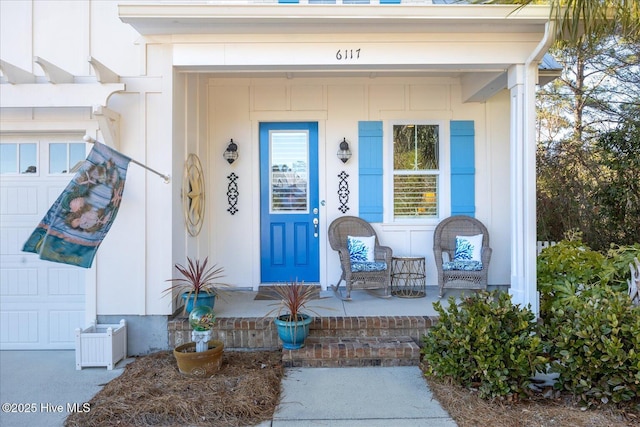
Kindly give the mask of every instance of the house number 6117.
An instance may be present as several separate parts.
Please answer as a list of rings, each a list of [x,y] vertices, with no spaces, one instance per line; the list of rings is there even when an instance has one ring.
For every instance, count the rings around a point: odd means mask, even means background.
[[[361,49],[339,49],[336,53],[336,59],[339,60],[350,60],[359,59]]]

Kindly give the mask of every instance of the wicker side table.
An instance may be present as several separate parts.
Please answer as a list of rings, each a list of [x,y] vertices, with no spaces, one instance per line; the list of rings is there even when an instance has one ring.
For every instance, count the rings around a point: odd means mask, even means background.
[[[424,257],[416,257],[394,256],[392,258],[391,287],[391,293],[395,296],[405,298],[420,298],[426,296],[426,263]]]

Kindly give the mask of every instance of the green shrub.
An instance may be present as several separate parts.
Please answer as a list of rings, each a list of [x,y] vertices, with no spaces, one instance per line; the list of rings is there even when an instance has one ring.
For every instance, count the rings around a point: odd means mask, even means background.
[[[556,388],[566,390],[581,398],[583,404],[590,405],[601,402],[606,403],[610,401],[616,403],[640,398],[640,307],[632,307],[628,295],[616,291],[605,285],[598,285],[584,291],[578,297],[567,299],[564,307],[554,306],[544,327],[548,338],[549,350],[552,357],[552,370],[559,373]]]
[[[545,320],[550,312],[552,306],[561,306],[565,304],[565,300],[578,294],[582,289],[591,287],[593,284],[607,281],[611,274],[604,274],[608,269],[608,262],[606,257],[599,252],[591,250],[580,241],[563,240],[554,246],[544,249],[537,259],[537,282],[540,295],[540,315]]]
[[[578,298],[582,292],[588,290],[598,293],[603,286],[607,286],[618,292],[623,293],[627,292],[627,281],[630,277],[629,265],[635,257],[640,257],[640,244],[625,246],[612,245],[606,255],[590,249],[579,240],[563,240],[556,245],[543,250],[537,260],[537,282],[540,293],[540,314],[542,319],[547,319],[552,307],[560,308],[566,305],[571,299]]]
[[[426,374],[442,378],[450,378],[462,386],[477,388],[481,397],[486,398],[523,394],[527,392],[531,376],[544,369],[547,359],[543,357],[541,340],[536,334],[536,325],[532,311],[513,305],[507,293],[495,291],[490,293],[482,292],[466,298],[457,306],[454,297],[449,298],[449,306],[446,311],[438,301],[433,304],[440,317],[439,321],[423,338],[424,346],[422,351],[426,365]]]
[[[611,272],[610,283],[623,291],[628,291],[628,281],[631,277],[631,272],[629,266],[633,261],[636,258],[640,259],[640,243],[635,243],[637,244],[626,246],[619,246],[612,244],[607,253],[607,258],[611,260]]]

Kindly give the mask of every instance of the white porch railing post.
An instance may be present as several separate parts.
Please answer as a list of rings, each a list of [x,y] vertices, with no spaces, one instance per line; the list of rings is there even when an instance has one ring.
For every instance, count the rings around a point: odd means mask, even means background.
[[[536,70],[534,65],[515,65],[508,69],[508,86],[511,96],[510,138],[511,160],[510,174],[511,178],[511,280],[510,293],[514,304],[519,304],[523,307],[530,306],[535,315],[538,316],[538,296],[536,282],[536,234],[535,163],[535,92]]]

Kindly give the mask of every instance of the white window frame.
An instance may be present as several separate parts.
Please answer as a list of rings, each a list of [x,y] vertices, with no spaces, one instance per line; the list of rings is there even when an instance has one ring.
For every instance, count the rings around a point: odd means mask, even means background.
[[[388,224],[407,225],[435,225],[450,215],[451,210],[450,181],[450,132],[449,121],[443,120],[389,120],[384,125],[384,151],[383,158],[384,176],[383,180],[384,184],[384,222]],[[433,217],[405,218],[394,218],[394,185],[393,142],[393,126],[398,125],[411,125],[439,125],[439,161],[437,207],[438,215]]]
[[[74,132],[67,132],[63,133],[55,132],[48,134],[44,132],[25,132],[20,134],[15,133],[0,135],[0,143],[5,144],[14,144],[18,145],[25,144],[36,144],[36,173],[6,173],[1,175],[5,179],[17,177],[24,179],[42,177],[61,177],[75,174],[75,172],[53,173],[49,173],[50,147],[51,144],[67,144],[67,163],[69,160],[69,144],[84,144],[85,148],[85,159],[88,154],[90,146],[83,141],[82,134]]]
[[[41,172],[41,165],[40,144],[37,139],[26,139],[20,136],[4,136],[0,141],[1,145],[16,145],[17,151],[17,155],[16,159],[17,163],[17,172],[12,172],[2,173],[1,176],[6,177],[29,177],[40,176]],[[35,161],[36,171],[35,173],[24,173],[20,171],[20,145],[26,145],[29,144],[34,144],[36,148],[36,157]]]
[[[59,140],[48,137],[49,138],[43,138],[42,144],[46,146],[46,157],[47,161],[46,168],[47,166],[46,174],[50,176],[60,176],[73,175],[76,173],[72,169],[76,164],[70,165],[70,144],[84,144],[84,157],[88,156],[87,145],[81,138],[79,140],[75,140],[71,137],[65,138]],[[66,152],[67,172],[50,172],[51,152],[51,146],[54,144],[66,144]]]

